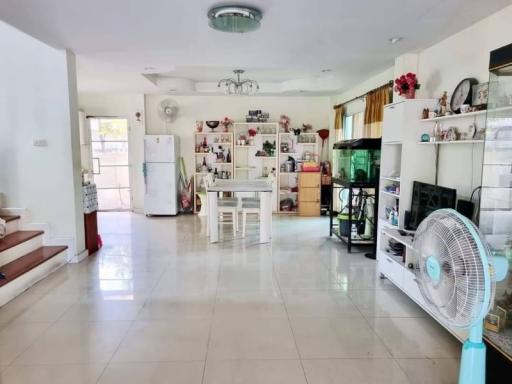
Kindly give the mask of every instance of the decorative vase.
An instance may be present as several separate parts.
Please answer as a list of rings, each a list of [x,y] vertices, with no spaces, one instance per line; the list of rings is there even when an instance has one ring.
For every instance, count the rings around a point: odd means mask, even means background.
[[[196,121],[196,128],[197,132],[201,133],[203,130],[203,121]]]
[[[404,93],[404,97],[407,99],[414,99],[415,97],[415,93],[416,89],[415,88],[411,88]]]

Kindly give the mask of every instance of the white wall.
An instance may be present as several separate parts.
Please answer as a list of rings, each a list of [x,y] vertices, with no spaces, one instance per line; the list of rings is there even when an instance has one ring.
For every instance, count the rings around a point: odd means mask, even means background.
[[[454,35],[424,50],[419,53],[419,76],[422,86],[418,93],[418,97],[427,98],[433,97],[437,98],[445,90],[451,93],[460,80],[466,77],[474,77],[481,82],[488,81],[489,52],[493,50],[508,44],[512,43],[512,5],[501,11],[482,20]]]
[[[417,98],[439,98],[444,91],[448,91],[449,97],[458,83],[464,78],[474,77],[482,83],[488,81],[488,74],[489,52],[512,42],[512,5],[500,11],[486,18],[450,37],[426,49],[417,52],[417,74],[422,88],[417,92]],[[440,149],[439,184],[456,189],[460,197],[469,197],[472,189],[481,184],[481,166],[483,158],[482,146],[457,145]],[[365,82],[331,99],[331,105],[343,102],[385,82],[385,78],[390,79],[396,75],[395,71],[401,64],[397,57],[395,67],[377,76],[371,77]],[[454,124],[459,124],[461,129],[466,129],[470,122],[463,120],[458,121],[452,120]],[[484,119],[479,119],[475,122],[480,126],[484,126]],[[425,129],[427,134],[432,127],[426,125]]]
[[[68,241],[73,256],[84,250],[83,218],[80,191],[80,176],[79,153],[74,152],[78,144],[78,132],[76,100],[75,67],[73,54],[52,48],[4,23],[0,22],[0,72],[0,191],[2,195],[4,207],[25,208],[28,213],[27,222],[49,224],[50,238]],[[36,139],[44,139],[49,144],[45,147],[35,147],[32,142]]]
[[[418,93],[419,98],[438,98],[446,90],[450,97],[457,84],[464,78],[474,77],[480,82],[488,81],[489,73],[488,68],[490,51],[511,43],[512,39],[512,5],[482,20],[452,36],[424,50],[419,52],[418,75],[422,86]],[[468,197],[472,189],[481,184],[481,166],[483,159],[483,145],[477,146],[451,146],[449,150],[441,150],[440,161],[439,184],[458,189],[458,195]],[[460,128],[465,130],[472,121],[460,120]],[[476,120],[477,126],[482,127],[485,123],[485,118],[480,118]]]
[[[314,131],[327,128],[329,124],[329,112],[330,106],[328,97],[281,97],[259,96],[247,97],[225,96],[180,96],[146,95],[146,129],[148,134],[175,134],[180,136],[182,152],[186,164],[187,172],[190,177],[194,171],[194,136],[196,120],[219,120],[227,116],[237,121],[244,121],[248,110],[253,109],[259,109],[270,113],[271,121],[277,121],[282,113],[290,117],[292,126],[299,127],[304,123],[312,123]],[[177,101],[180,107],[179,117],[174,122],[167,124],[158,117],[158,106],[161,101],[168,97]]]
[[[130,174],[130,181],[132,188],[132,209],[136,212],[143,212],[144,188],[144,181],[142,173],[143,151],[143,138],[145,133],[144,94],[105,94],[79,93],[78,100],[79,109],[85,112],[86,116],[114,116],[128,119],[129,131],[129,160],[131,165]],[[134,115],[138,112],[142,113],[142,121],[139,123]]]

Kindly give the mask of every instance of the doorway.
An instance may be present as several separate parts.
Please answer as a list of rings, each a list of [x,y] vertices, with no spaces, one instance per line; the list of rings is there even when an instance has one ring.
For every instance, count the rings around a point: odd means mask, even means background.
[[[114,211],[131,210],[130,161],[129,163],[128,120],[123,118],[102,118],[90,117],[89,121],[91,144],[93,176],[94,183],[96,184],[98,196],[98,207],[100,211]]]

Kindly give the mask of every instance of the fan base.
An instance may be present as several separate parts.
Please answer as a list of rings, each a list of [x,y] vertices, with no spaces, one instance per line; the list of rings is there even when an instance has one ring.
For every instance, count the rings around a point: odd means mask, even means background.
[[[473,342],[469,340],[464,342],[462,353],[458,384],[485,384],[486,368],[486,345],[482,342]]]

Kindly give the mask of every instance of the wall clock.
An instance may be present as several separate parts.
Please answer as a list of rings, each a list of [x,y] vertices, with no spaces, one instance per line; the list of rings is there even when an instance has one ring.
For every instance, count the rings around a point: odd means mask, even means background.
[[[466,78],[459,83],[453,92],[450,103],[451,110],[455,113],[460,113],[460,107],[464,104],[471,104],[472,98],[472,86],[478,83],[477,79],[471,78]]]

